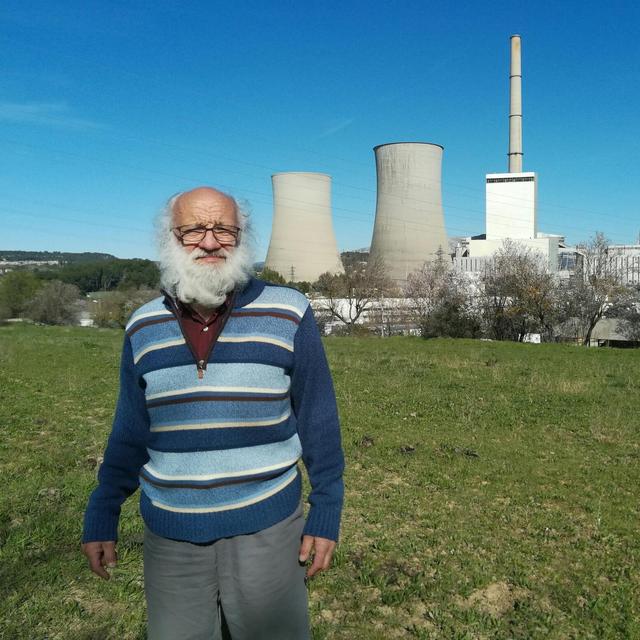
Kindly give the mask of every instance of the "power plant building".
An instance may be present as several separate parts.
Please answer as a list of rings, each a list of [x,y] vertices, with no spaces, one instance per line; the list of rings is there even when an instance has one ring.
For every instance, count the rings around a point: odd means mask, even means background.
[[[442,145],[420,142],[382,144],[374,148],[377,176],[377,195],[375,220],[370,255],[370,263],[382,261],[389,277],[398,284],[405,284],[409,274],[418,269],[427,261],[436,259],[441,253],[448,254],[448,244],[443,214],[441,190],[441,172],[443,149]]]
[[[501,240],[505,238],[520,239],[533,239],[537,237],[537,191],[536,174],[532,172],[526,173],[521,172],[516,174],[510,173],[486,174],[486,240]]]
[[[333,226],[331,204],[331,178],[328,174],[308,172],[285,172],[272,175],[273,200],[274,208],[271,239],[264,266],[277,272],[289,281],[302,282],[315,282],[324,272],[343,273],[343,268],[338,251]]]
[[[486,230],[485,239],[470,239],[469,244],[469,256],[475,258],[489,257],[501,248],[506,239],[514,240],[524,247],[538,253],[547,258],[550,270],[556,270],[558,262],[558,242],[552,237],[537,232],[537,175],[533,172],[523,172],[522,115],[522,90],[521,37],[515,34],[511,38],[509,130],[508,172],[486,174]]]

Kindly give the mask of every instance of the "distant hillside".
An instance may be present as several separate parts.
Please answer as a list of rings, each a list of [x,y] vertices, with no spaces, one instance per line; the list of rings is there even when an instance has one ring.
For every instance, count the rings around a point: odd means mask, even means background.
[[[36,271],[38,277],[43,280],[60,280],[67,283],[76,285],[83,294],[92,291],[107,291],[115,289],[146,287],[155,288],[158,284],[160,275],[158,265],[151,260],[139,259],[120,259],[115,258],[107,260],[103,259],[99,260],[63,264]]]
[[[29,251],[7,250],[0,250],[0,261],[8,261],[12,262],[21,261],[57,261],[68,264],[90,262],[115,259],[116,257],[110,254],[89,252],[74,253],[70,252],[46,251]]]
[[[156,262],[145,259],[120,259],[108,254],[86,252],[82,253],[23,251],[0,251],[0,278],[11,277],[12,272],[28,272],[39,281],[59,280],[65,283],[76,285],[83,294],[95,291],[110,291],[116,289],[136,289],[141,287],[154,288],[158,285],[160,276],[159,268]]]
[[[340,254],[341,259],[344,267],[360,266],[367,263],[369,256],[369,249],[362,249],[360,250],[355,250],[345,251]]]

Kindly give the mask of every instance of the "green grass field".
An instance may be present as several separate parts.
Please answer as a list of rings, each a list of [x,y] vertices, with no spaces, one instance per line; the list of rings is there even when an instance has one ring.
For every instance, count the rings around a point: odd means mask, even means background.
[[[437,638],[441,639],[640,638],[639,437],[640,351],[590,350],[575,347],[406,338],[372,339],[333,338],[326,342],[339,400],[347,465],[345,509],[341,542],[333,569],[309,585],[315,639]],[[109,583],[90,574],[79,551],[81,516],[111,424],[122,334],[114,330],[13,326],[0,328],[0,477],[0,639],[144,639],[141,551],[142,525],[134,498],[124,508],[120,538],[120,564]]]

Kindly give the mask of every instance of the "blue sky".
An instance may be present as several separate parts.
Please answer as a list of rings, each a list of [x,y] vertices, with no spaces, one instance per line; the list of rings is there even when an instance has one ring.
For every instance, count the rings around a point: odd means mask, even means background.
[[[251,203],[260,260],[268,247],[272,210],[270,174],[279,171],[321,171],[333,177],[334,224],[340,250],[369,246],[375,211],[374,145],[396,141],[427,141],[443,145],[443,199],[448,235],[468,235],[484,232],[484,173],[507,170],[509,35],[519,32],[523,40],[524,169],[539,173],[539,228],[577,242],[601,230],[614,242],[636,242],[640,231],[640,8],[633,2],[312,2],[244,2],[94,1],[38,2],[5,0],[0,11],[0,177],[0,249],[16,249],[108,252],[123,257],[153,257],[152,218],[170,194],[202,184],[216,185]]]

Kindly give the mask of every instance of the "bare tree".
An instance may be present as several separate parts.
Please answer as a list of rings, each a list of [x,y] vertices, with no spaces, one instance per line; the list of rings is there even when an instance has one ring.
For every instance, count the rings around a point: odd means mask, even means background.
[[[94,311],[93,316],[94,323],[100,327],[124,328],[133,310],[156,297],[159,293],[157,290],[142,286],[137,289],[131,289],[124,291],[116,291],[106,292],[100,296]]]
[[[3,317],[10,318],[22,316],[27,309],[31,301],[36,294],[42,283],[33,272],[25,270],[17,270],[8,273],[0,278],[0,308]]]
[[[618,321],[618,330],[627,340],[635,342],[640,342],[640,286],[626,286],[614,305],[606,311],[607,317],[616,318]]]
[[[117,291],[103,292],[102,291],[93,309],[92,315],[94,324],[99,327],[122,328],[126,323],[126,316],[124,310],[124,306],[127,299],[127,295],[124,291]]]
[[[635,342],[640,342],[640,303],[633,308],[628,309],[626,313],[620,318],[620,330],[622,334],[627,340]]]
[[[77,304],[80,296],[80,292],[77,286],[54,280],[47,283],[36,293],[27,310],[27,314],[32,320],[46,324],[58,325],[75,324],[79,312]]]
[[[561,293],[558,279],[554,273],[550,272],[544,259],[535,258],[530,271],[526,275],[528,279],[523,281],[523,286],[519,292],[522,306],[527,312],[532,321],[532,328],[541,334],[542,341],[549,342],[556,340],[556,328],[561,318]]]
[[[321,275],[316,284],[316,289],[324,296],[324,300],[319,304],[319,308],[329,312],[331,316],[351,328],[365,312],[369,310],[380,297],[390,290],[391,284],[386,275],[386,270],[382,261],[375,261],[365,266],[356,264],[346,266],[343,274],[334,274],[326,273]]]
[[[606,315],[607,310],[615,308],[620,299],[625,293],[623,282],[623,276],[615,256],[609,254],[610,243],[603,233],[597,232],[593,238],[578,245],[577,249],[580,255],[580,260],[575,273],[564,286],[564,297],[567,306],[566,313],[572,320],[582,338],[583,345],[590,345],[592,332],[598,321]]]
[[[490,261],[480,279],[480,304],[488,332],[494,339],[523,341],[526,335],[538,331],[548,340],[553,338],[553,327],[557,316],[558,302],[558,285],[555,275],[549,270],[546,258],[515,241],[506,240]]]
[[[451,337],[474,337],[479,333],[480,325],[472,304],[472,293],[469,281],[462,275],[453,270],[448,262],[440,257],[436,260],[425,262],[421,268],[409,275],[405,292],[411,310],[420,327],[421,332],[424,337],[446,336]]]

